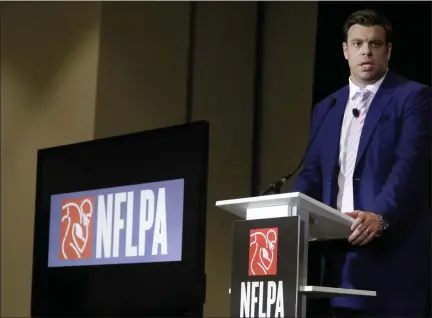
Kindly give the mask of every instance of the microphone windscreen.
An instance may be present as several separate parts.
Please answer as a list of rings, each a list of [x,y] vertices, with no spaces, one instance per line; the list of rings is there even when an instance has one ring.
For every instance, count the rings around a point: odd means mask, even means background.
[[[359,117],[359,110],[355,108],[352,110],[352,112],[354,117],[357,117],[355,118]]]

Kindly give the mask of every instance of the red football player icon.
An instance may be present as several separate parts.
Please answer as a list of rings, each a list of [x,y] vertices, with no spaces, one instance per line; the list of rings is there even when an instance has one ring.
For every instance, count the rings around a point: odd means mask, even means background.
[[[254,229],[250,230],[249,261],[249,276],[270,275],[276,275],[277,271],[277,260],[278,238],[278,228],[265,228],[263,229]]]

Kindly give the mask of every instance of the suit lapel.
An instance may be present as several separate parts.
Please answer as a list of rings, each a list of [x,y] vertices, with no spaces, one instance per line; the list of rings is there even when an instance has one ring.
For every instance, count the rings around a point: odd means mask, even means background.
[[[360,160],[364,154],[376,127],[383,113],[389,104],[392,98],[392,94],[391,94],[394,89],[392,78],[392,74],[389,72],[386,78],[381,85],[369,108],[365,121],[360,140],[356,161],[355,168],[356,168]]]
[[[337,102],[333,109],[329,113],[329,118],[327,126],[325,130],[328,134],[325,139],[328,140],[326,155],[328,156],[326,161],[327,165],[326,170],[331,171],[331,175],[333,175],[338,167],[338,163],[340,144],[340,139],[342,123],[349,94],[349,87],[345,86],[336,96]]]

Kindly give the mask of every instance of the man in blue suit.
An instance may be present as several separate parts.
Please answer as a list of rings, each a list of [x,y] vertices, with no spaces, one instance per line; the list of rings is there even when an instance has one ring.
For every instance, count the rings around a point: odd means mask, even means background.
[[[377,291],[377,297],[359,297],[351,296],[335,297],[331,299],[332,312],[337,317],[422,317],[429,299],[431,223],[429,182],[430,178],[431,111],[432,95],[428,87],[402,77],[388,69],[392,48],[391,40],[392,28],[388,20],[371,10],[362,10],[354,13],[347,19],[344,28],[343,54],[348,62],[350,73],[348,84],[315,106],[313,115],[311,136],[317,135],[306,156],[302,170],[296,180],[292,190],[304,193],[355,218],[350,237],[342,242],[332,242],[326,256],[326,280],[337,287]]]

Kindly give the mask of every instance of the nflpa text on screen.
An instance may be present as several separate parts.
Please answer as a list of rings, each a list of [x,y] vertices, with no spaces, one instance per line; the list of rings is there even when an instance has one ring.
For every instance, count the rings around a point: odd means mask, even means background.
[[[51,205],[49,266],[70,266],[169,261],[181,261],[183,214],[183,179],[168,181],[66,194],[52,196]]]

